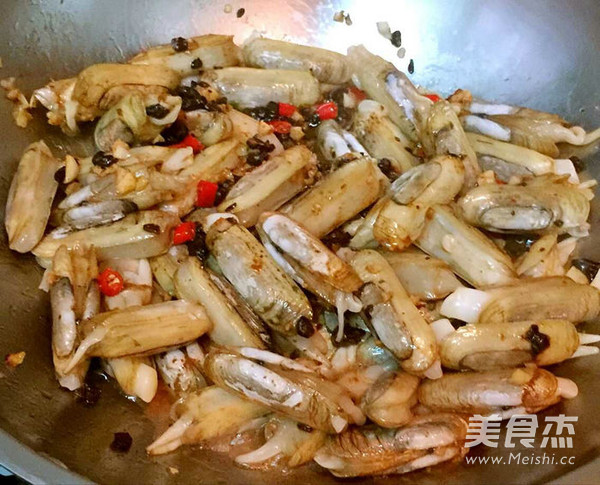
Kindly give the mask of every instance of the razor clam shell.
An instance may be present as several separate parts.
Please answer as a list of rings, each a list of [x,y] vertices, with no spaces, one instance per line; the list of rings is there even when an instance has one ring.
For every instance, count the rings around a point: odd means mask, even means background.
[[[412,470],[411,464],[416,467],[419,460],[442,451],[447,448],[462,448],[469,426],[461,417],[450,414],[432,414],[418,417],[399,429],[388,429],[371,426],[350,429],[342,434],[331,436],[315,457],[316,462],[337,477],[352,477],[401,473]]]
[[[498,413],[507,407],[520,407],[525,405],[529,409],[538,409],[554,403],[559,400],[556,392],[558,384],[556,378],[549,372],[542,369],[530,368],[522,369],[506,369],[481,372],[468,372],[445,374],[440,379],[423,381],[420,386],[418,392],[420,403],[435,411],[486,415]],[[538,380],[544,385],[537,388],[537,393],[531,395],[526,390],[535,384]]]
[[[466,221],[473,225],[498,232],[511,232],[542,233],[548,231],[569,232],[585,225],[590,211],[590,202],[585,192],[566,181],[537,180],[520,185],[487,184],[474,188],[464,195],[458,203],[462,214]]]
[[[566,360],[576,351],[579,344],[579,337],[575,326],[567,320],[543,320],[539,321],[489,323],[481,324],[468,324],[459,328],[440,343],[440,355],[443,366],[451,369],[484,371],[494,369],[518,367],[526,363],[534,363],[539,366],[552,365]],[[537,326],[539,332],[547,336],[549,340],[549,346],[536,354],[531,343],[525,336],[533,325]]]
[[[219,345],[242,346],[248,346],[258,348],[265,348],[261,339],[245,321],[236,310],[235,303],[227,298],[214,283],[208,271],[204,269],[196,258],[190,257],[180,265],[174,276],[175,286],[178,297],[202,305],[213,324],[212,328],[209,332],[210,339]]]
[[[299,145],[286,150],[279,155],[271,158],[260,166],[245,175],[230,190],[226,198],[216,209],[220,212],[229,212],[236,215],[247,228],[253,226],[262,212],[276,210],[283,204],[292,198],[314,182],[317,171],[317,158],[308,148]]]
[[[86,68],[78,74],[73,91],[72,99],[85,107],[100,108],[112,88],[126,85],[141,86],[157,86],[168,89],[174,89],[179,85],[180,77],[178,73],[163,66],[145,65],[109,64],[96,64]]]
[[[21,158],[16,172],[13,177],[8,194],[6,206],[5,225],[8,235],[9,247],[13,250],[23,253],[30,251],[42,240],[45,228],[49,218],[58,183],[54,177],[60,166],[59,160],[55,159],[47,145],[41,140],[28,146]]]
[[[424,230],[415,242],[418,247],[428,254],[444,261],[450,266],[455,273],[476,287],[495,286],[509,284],[515,280],[516,276],[512,261],[508,255],[503,252],[481,233],[455,216],[449,207],[437,205],[429,209]]]
[[[192,61],[197,58],[201,60],[203,69],[212,69],[216,67],[226,67],[238,65],[241,59],[240,49],[233,43],[233,36],[209,34],[186,39],[189,47],[185,52],[175,52],[170,44],[156,46],[138,54],[128,61],[132,64],[153,65],[163,66],[177,72],[182,76],[188,76],[196,73],[197,69],[191,67]]]
[[[424,300],[438,300],[444,298],[458,288],[462,286],[448,265],[443,261],[416,250],[409,250],[400,252],[379,251],[394,270],[402,285],[411,296]]]
[[[55,230],[49,233],[32,251],[35,256],[42,258],[52,258],[59,246],[64,245],[70,250],[78,244],[93,245],[99,259],[124,258],[147,258],[165,253],[172,243],[171,232],[179,220],[176,216],[162,211],[141,211],[127,216],[119,221],[109,224],[68,233],[61,230]],[[146,224],[153,224],[159,226],[159,233],[149,232],[142,227]]]
[[[282,212],[302,225],[316,237],[321,238],[337,227],[350,219],[377,200],[384,192],[388,184],[387,178],[383,175],[376,165],[375,161],[367,157],[361,157],[353,161],[347,163],[329,174],[310,189],[283,207]],[[360,190],[355,191],[357,179],[361,181]]]
[[[97,226],[121,220],[129,214],[138,210],[138,206],[134,203],[126,199],[124,200],[109,200],[73,207],[64,212],[62,219],[62,226],[72,230],[79,230]]]
[[[343,390],[333,383],[329,383],[310,373],[269,368],[235,354],[212,350],[206,357],[204,367],[209,378],[219,386],[241,397],[262,405],[268,408],[314,428],[331,433],[338,433],[331,420],[338,417],[350,423],[350,418],[330,395],[332,389],[343,395]]]
[[[229,220],[219,219],[208,231],[206,242],[211,252],[215,256],[224,275],[256,313],[271,327],[284,334],[291,335],[295,333],[295,324],[301,317],[312,319],[312,310],[305,295],[271,257],[264,248],[246,228],[239,224],[233,224]]]
[[[576,323],[593,320],[600,315],[600,291],[594,287],[586,284],[579,284],[567,277],[558,276],[527,279],[519,281],[513,285],[491,289],[487,291],[491,299],[485,306],[479,316],[478,321],[484,323],[553,319],[566,320]]]
[[[342,84],[348,82],[351,76],[351,70],[346,56],[329,50],[277,40],[261,38],[254,38],[245,44],[242,49],[243,54],[246,65],[266,69],[296,70],[309,71],[315,78],[321,82],[333,84]]]
[[[318,101],[320,97],[319,82],[307,71],[279,70],[268,70],[245,67],[228,67],[221,69],[205,72],[201,79],[208,82],[218,89],[222,95],[227,97],[228,101],[235,106],[242,108],[249,108],[263,106],[272,101],[292,104],[296,106],[312,105]]]
[[[411,152],[415,144],[388,118],[386,108],[381,104],[372,100],[364,100],[359,104],[353,120],[352,131],[363,145],[371,156],[377,159],[386,158],[390,160],[397,173],[402,173],[414,167],[418,162]]]
[[[352,255],[350,262],[353,267],[365,284],[371,284],[380,292],[383,303],[389,304],[395,315],[396,319],[394,323],[399,328],[397,333],[392,327],[386,326],[386,333],[390,331],[389,336],[397,334],[401,337],[406,333],[410,340],[412,351],[409,358],[401,353],[397,357],[402,359],[401,366],[405,371],[415,374],[422,374],[433,365],[437,358],[437,346],[434,333],[422,316],[397,278],[392,268],[380,254],[372,250],[362,250]],[[395,339],[383,340],[383,335],[379,335],[382,341],[392,352],[396,344]]]

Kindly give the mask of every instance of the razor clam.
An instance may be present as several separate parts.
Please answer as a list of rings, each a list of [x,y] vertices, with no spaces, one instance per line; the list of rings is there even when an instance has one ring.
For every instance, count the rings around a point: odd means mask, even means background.
[[[380,254],[372,250],[363,250],[349,256],[350,263],[365,284],[361,293],[361,302],[370,308],[367,312],[370,316],[371,324],[380,340],[401,362],[401,367],[407,372],[419,375],[427,375],[432,378],[439,377],[439,363],[435,335],[410,298],[396,276],[393,269]]]
[[[235,303],[226,297],[213,282],[209,270],[205,270],[196,258],[189,257],[180,265],[175,274],[174,279],[175,287],[178,297],[202,305],[213,325],[209,333],[211,340],[220,345],[239,346],[247,346],[265,349],[265,345],[260,337],[238,312]],[[261,333],[265,333],[264,328]],[[256,317],[252,320],[257,321]]]
[[[270,143],[274,148],[270,153],[271,156],[280,154],[284,149],[282,144],[274,133],[272,127],[264,122],[257,120],[246,114],[234,109],[229,109],[227,115],[233,124],[233,135],[241,140],[246,140],[255,137],[264,142]]]
[[[476,116],[470,116],[469,124],[485,135],[493,137],[501,136],[501,139],[529,148],[550,156],[555,157],[559,155],[558,143],[568,143],[574,145],[584,145],[589,138],[581,127],[570,125],[558,115],[515,106],[495,104],[483,101],[473,101],[468,109]],[[484,118],[486,122],[478,121]]]
[[[442,412],[455,412],[463,414],[499,415],[504,419],[514,414],[535,413],[564,399],[573,399],[578,393],[576,384],[569,379],[557,377],[547,370],[530,366],[525,368],[496,370],[483,372],[468,372],[445,374],[440,379],[423,381],[418,390],[419,402],[433,411]]]
[[[185,113],[186,124],[189,130],[189,133],[196,137],[204,146],[212,146],[230,137],[233,133],[233,123],[228,113],[224,113],[217,111],[210,111],[202,109],[191,111]]]
[[[202,69],[212,69],[216,67],[225,67],[238,65],[241,57],[240,49],[233,43],[233,36],[210,34],[197,36],[186,39],[188,48],[183,52],[176,52],[170,44],[156,46],[138,54],[128,61],[132,64],[153,65],[170,69],[178,73],[183,77],[197,73],[197,68],[192,68],[192,62],[196,59],[200,59]]]
[[[234,353],[212,350],[206,357],[204,367],[208,376],[215,384],[244,398],[262,405],[283,415],[317,429],[331,433],[338,433],[344,430],[349,423],[364,424],[364,416],[340,387],[333,383],[324,380],[313,373],[299,370],[286,370],[280,366],[272,366],[267,367]],[[271,354],[281,359],[277,354]]]
[[[49,233],[31,252],[36,256],[42,258],[51,258],[60,245],[66,245],[70,250],[77,244],[85,244],[95,246],[98,259],[123,258],[146,258],[165,253],[172,243],[171,231],[178,222],[178,218],[174,215],[161,211],[142,211],[128,216],[121,220],[110,224],[67,233],[62,230],[55,230]],[[148,223],[158,227],[158,232],[143,229]]]
[[[464,189],[472,188],[476,183],[477,177],[481,171],[476,154],[471,146],[458,117],[450,104],[445,101],[438,101],[432,107],[426,122],[427,136],[423,140],[427,150],[430,154],[445,155],[453,155],[461,158],[464,166]]]
[[[262,446],[255,450],[237,456],[234,462],[245,468],[266,470],[264,469],[277,468],[290,469],[310,461],[325,442],[326,436],[324,432],[305,427],[295,421],[282,417],[273,417],[265,426],[265,434],[268,439]]]
[[[244,60],[247,66],[274,69],[308,71],[320,82],[332,84],[342,84],[350,81],[351,71],[346,56],[335,52],[320,48],[296,44],[278,40],[259,38],[254,38],[245,44],[242,49]]]
[[[67,372],[78,364],[82,358],[94,356],[108,358],[136,355],[152,355],[174,347],[194,341],[213,327],[202,306],[181,300],[177,300],[138,307],[133,307],[101,313],[80,324],[81,342],[67,368]]]
[[[94,133],[95,143],[99,150],[110,151],[114,143],[119,140],[131,145],[135,143],[145,143],[152,142],[164,128],[162,121],[154,124],[146,112],[146,102],[140,93],[135,92],[125,96],[98,119]],[[170,105],[169,113],[164,118],[175,120],[180,110],[182,101],[180,97],[169,96],[161,106]]]
[[[151,267],[147,259],[141,258],[120,258],[118,259],[109,259],[102,262],[100,270],[109,268],[118,272],[122,277],[124,284],[123,289],[116,295],[104,297],[104,305],[108,310],[119,309],[124,309],[129,307],[146,305],[150,303],[152,296],[152,272]]]
[[[421,251],[408,249],[407,251],[399,252],[380,251],[392,268],[402,285],[410,295],[421,300],[438,300],[444,298],[462,285],[447,264],[441,260],[427,255]]]
[[[11,183],[7,198],[5,220],[5,225],[8,236],[10,249],[23,253],[32,250],[42,239],[46,225],[50,216],[52,205],[58,184],[54,177],[60,166],[59,161],[54,157],[46,144],[42,140],[29,145],[23,154]]]
[[[486,184],[472,189],[462,197],[458,204],[465,220],[473,225],[497,232],[516,233],[541,233],[549,231],[567,232],[577,236],[587,230],[587,219],[589,214],[591,193],[586,189],[582,190],[566,181],[549,178],[536,177],[519,185]]]
[[[356,156],[353,154],[366,154],[366,150],[351,133],[341,128],[336,121],[330,119],[321,122],[317,130],[317,145],[323,158],[329,162],[339,162],[338,160],[341,156],[351,160]]]
[[[351,295],[362,286],[362,281],[349,264],[342,260],[318,239],[299,224],[279,213],[263,213],[259,219],[257,226],[257,230],[265,247],[277,262],[282,257],[285,263],[282,267],[296,282],[308,290],[321,297],[331,305],[337,306],[342,298],[346,303],[349,299],[360,307],[360,303]]]
[[[502,251],[480,232],[457,218],[449,207],[438,205],[429,208],[424,229],[415,244],[425,252],[446,262],[457,275],[476,287],[496,286],[511,283],[517,278],[510,257]]]
[[[246,227],[253,227],[262,211],[275,210],[314,182],[317,170],[316,166],[317,162],[316,156],[305,146],[299,145],[287,149],[279,155],[271,158],[267,161],[241,178],[230,190],[226,198],[216,209],[221,212],[229,212],[236,215]]]
[[[76,350],[79,343],[78,326],[78,321],[93,317],[100,310],[100,295],[98,287],[94,279],[97,275],[97,265],[93,249],[75,248],[68,252],[65,246],[61,246],[53,260],[49,278],[52,282],[50,288],[50,298],[52,313],[52,353],[55,372],[60,385],[70,390],[74,390],[82,386],[89,366],[89,359],[82,361],[72,369],[68,369],[68,365]]]
[[[168,351],[166,353],[154,356],[155,365],[163,381],[175,396],[181,396],[196,392],[200,389],[206,387],[206,381],[201,372],[201,362],[193,358],[193,352],[188,351],[188,347],[197,346],[196,342],[185,347]]]
[[[239,152],[241,144],[237,139],[229,139],[206,148],[194,157],[194,163],[180,172],[181,176],[196,178],[218,183],[226,180],[231,172],[243,165],[244,161]]]
[[[186,245],[181,244],[173,246],[166,253],[149,259],[150,264],[154,278],[161,288],[172,297],[176,296],[174,277],[177,270],[181,265],[189,256],[189,252]]]
[[[385,373],[371,386],[361,400],[361,407],[369,419],[381,427],[390,428],[396,428],[406,424],[414,417],[411,409],[417,402],[417,389],[420,381],[418,377],[402,372]]]
[[[164,454],[175,450],[183,444],[200,444],[213,438],[237,431],[243,425],[250,420],[271,413],[268,408],[237,396],[216,386],[209,386],[196,391],[186,396],[175,408],[178,419],[163,434],[147,447],[147,452],[151,455]]]
[[[125,357],[113,358],[107,360],[108,369],[119,385],[121,389],[126,395],[139,398],[148,404],[153,399],[156,394],[158,386],[158,376],[152,359],[148,357],[126,356]]]
[[[469,425],[460,417],[452,414],[432,414],[418,417],[403,427],[395,429],[388,429],[371,426],[360,428],[353,428],[339,435],[330,437],[325,445],[315,456],[315,461],[337,477],[353,477],[373,475],[384,475],[404,473],[462,456],[466,453],[464,445]]]
[[[518,321],[536,321],[548,319],[566,320],[576,323],[593,320],[600,315],[600,290],[590,285],[577,283],[565,276],[523,279],[508,286],[489,289],[484,291],[465,288],[459,288],[445,299],[440,312],[449,318],[456,318],[468,322],[494,323]]]
[[[468,324],[459,328],[444,339],[440,345],[440,354],[443,366],[451,369],[480,371],[493,369],[517,367],[527,363],[533,363],[539,366],[546,366],[561,362],[571,357],[577,350],[580,344],[580,338],[574,325],[567,320],[543,320],[532,322],[508,322],[477,324]]]
[[[126,217],[129,213],[136,212],[139,208],[135,203],[125,199],[119,199],[115,200],[108,200],[81,205],[70,208],[63,213],[61,226],[70,230],[80,230],[102,225],[118,221]]]
[[[352,131],[363,145],[371,156],[377,159],[385,158],[390,160],[396,173],[400,174],[410,169],[418,163],[417,159],[411,154],[415,144],[388,118],[385,106],[375,101],[366,99],[359,104],[353,120]]]
[[[554,172],[555,164],[554,160],[550,157],[533,150],[517,145],[500,141],[483,135],[472,133],[467,133],[467,138],[471,146],[476,153],[481,166],[483,170],[493,170],[500,179],[507,182],[512,175],[542,175]]]
[[[137,90],[144,92],[144,88],[153,87],[158,87],[160,92],[174,89],[179,85],[180,77],[178,73],[163,66],[145,65],[109,64],[96,64],[86,68],[78,74],[73,90],[72,99],[84,108],[94,110],[98,113],[108,109],[118,102],[123,96]],[[120,87],[125,89],[118,91]]]
[[[462,162],[455,156],[438,156],[429,162],[415,167],[407,171],[392,183],[388,192],[390,200],[382,199],[371,209],[358,229],[349,246],[356,249],[368,247],[375,247],[380,244],[388,249],[399,251],[405,249],[420,235],[425,223],[425,217],[428,206],[435,204],[445,204],[450,203],[462,188],[464,179],[464,170]]]
[[[312,319],[312,310],[306,297],[287,274],[281,269],[264,248],[246,228],[228,219],[219,219],[207,230],[206,243],[211,252],[215,257],[224,275],[251,307],[270,327],[286,335],[295,334],[295,324],[302,318]]]
[[[359,83],[359,87],[365,91],[369,97],[384,105],[392,122],[397,125],[411,142],[418,142],[418,135],[422,124],[427,119],[428,113],[433,103],[427,98],[421,95],[407,77],[391,64],[380,57],[370,53],[363,45],[348,47],[348,57],[353,70],[353,74]]]
[[[283,207],[282,212],[302,225],[314,236],[321,238],[337,227],[355,216],[378,199],[384,192],[388,184],[387,178],[381,173],[373,159],[366,157],[362,157],[345,164],[327,175],[313,187]],[[359,179],[361,183],[359,191],[354,190],[355,183]]]
[[[307,71],[285,70],[268,70],[245,67],[227,67],[222,69],[207,71],[201,76],[202,80],[208,82],[219,90],[223,96],[227,97],[228,101],[236,107],[245,108],[264,106],[270,101],[288,103],[297,106],[311,105],[317,102],[320,97],[319,82]]]

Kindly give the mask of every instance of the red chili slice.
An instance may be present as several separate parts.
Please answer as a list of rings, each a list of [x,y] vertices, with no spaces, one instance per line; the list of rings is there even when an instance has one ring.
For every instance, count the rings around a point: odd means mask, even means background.
[[[440,96],[439,96],[436,94],[426,94],[425,97],[426,97],[431,100],[431,101],[435,103],[441,100]]]
[[[282,102],[278,103],[278,114],[281,116],[287,117],[291,117],[294,113],[296,111],[296,107],[293,105],[286,103],[280,103]]]
[[[107,296],[114,296],[118,294],[123,290],[124,286],[124,281],[122,276],[119,272],[114,270],[110,268],[107,268],[99,274],[97,279],[100,291]]]
[[[175,227],[173,238],[173,244],[178,245],[192,240],[195,238],[196,230],[196,226],[194,222],[188,221],[190,222],[184,222]]]
[[[215,201],[218,189],[218,184],[204,180],[200,180],[197,185],[197,195],[196,206],[205,208],[214,206]]]
[[[317,106],[315,110],[320,119],[320,120],[335,119],[338,115],[338,107],[336,103],[331,101]]]
[[[287,134],[290,133],[292,126],[290,122],[282,120],[274,120],[267,123],[272,126],[275,133],[283,134]]]
[[[181,148],[190,147],[193,149],[193,153],[196,154],[203,150],[205,147],[197,138],[190,134],[188,134],[181,142],[176,144],[170,145],[171,148]]]

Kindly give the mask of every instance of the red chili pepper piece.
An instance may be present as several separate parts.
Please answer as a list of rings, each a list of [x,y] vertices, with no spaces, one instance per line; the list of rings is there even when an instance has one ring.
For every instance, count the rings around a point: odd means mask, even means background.
[[[315,110],[320,119],[320,120],[335,119],[338,115],[338,107],[336,103],[331,101],[317,106]]]
[[[215,202],[216,195],[218,190],[218,184],[204,180],[200,180],[197,185],[197,194],[196,207],[213,207]]]
[[[436,94],[425,94],[425,98],[426,97],[431,100],[431,101],[435,103],[441,100],[440,96],[439,96]]]
[[[367,97],[365,92],[358,88],[354,86],[350,86],[347,91],[355,98],[357,102],[359,102],[363,100]]]
[[[278,114],[281,116],[286,117],[290,117],[294,114],[296,110],[296,106],[286,103],[280,103],[282,102],[278,103]]]
[[[123,290],[124,286],[124,281],[122,275],[118,272],[110,268],[107,268],[99,274],[97,279],[100,291],[107,296],[114,296],[118,294]]]
[[[171,148],[181,148],[190,147],[193,149],[193,153],[196,154],[203,150],[205,147],[197,138],[190,134],[188,134],[182,141],[176,144],[170,145]]]
[[[192,240],[195,238],[196,230],[196,226],[194,222],[188,221],[190,222],[184,222],[175,227],[173,238],[173,244],[178,245]]]
[[[267,123],[272,126],[275,133],[283,134],[287,134],[290,133],[292,126],[290,122],[281,120],[274,120]]]

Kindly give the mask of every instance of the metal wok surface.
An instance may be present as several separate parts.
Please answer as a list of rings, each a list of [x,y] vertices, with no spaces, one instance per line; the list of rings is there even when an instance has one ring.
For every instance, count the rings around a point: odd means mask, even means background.
[[[588,129],[600,125],[600,3],[596,0],[551,1],[485,0],[420,1],[400,0],[241,0],[231,1],[233,13],[223,13],[227,0],[101,0],[3,0],[0,22],[0,77],[16,76],[19,87],[28,94],[51,78],[71,76],[87,65],[103,61],[118,61],[148,45],[167,42],[173,37],[215,32],[235,34],[238,41],[255,29],[276,38],[283,38],[343,51],[350,45],[360,42],[405,70],[410,58],[414,59],[415,72],[411,79],[447,95],[458,87],[468,88],[479,96],[556,112]],[[104,385],[101,398],[95,408],[86,408],[67,392],[60,390],[53,376],[50,349],[49,307],[46,294],[36,289],[42,272],[30,257],[9,252],[5,233],[0,240],[0,355],[23,350],[27,352],[25,363],[13,371],[0,364],[0,462],[32,482],[69,483],[84,481],[83,476],[100,483],[219,483],[244,484],[341,483],[315,466],[305,467],[286,475],[243,471],[222,455],[185,448],[173,454],[148,459],[143,448],[154,438],[155,428],[152,412],[122,398],[110,385]],[[580,386],[580,397],[564,405],[552,407],[547,413],[579,416],[572,450],[554,450],[558,456],[575,456],[575,465],[472,465],[450,464],[400,477],[353,480],[349,483],[490,484],[559,482],[564,483],[597,483],[600,470],[600,421],[597,414],[600,389],[600,364],[598,356],[572,361],[557,367],[558,375],[572,377]],[[64,139],[57,130],[37,121],[24,131],[13,125],[8,100],[0,100],[0,215],[2,219],[8,187],[21,152],[29,142],[44,136],[58,149],[78,150],[74,140]],[[406,58],[398,60],[395,49],[377,33],[375,22],[386,20],[394,30],[401,29]],[[592,236],[581,246],[583,255],[600,260],[598,205],[592,210]],[[121,456],[108,449],[114,433],[127,430],[133,437],[133,448]],[[471,453],[507,457],[511,451],[501,447],[476,449]],[[352,26],[333,22],[333,13],[342,9],[351,14]],[[593,154],[588,164],[591,176],[600,176]],[[246,12],[242,18],[236,18],[235,11],[243,6]],[[70,474],[54,463],[61,463],[79,475]],[[167,467],[178,467],[178,475],[170,474]],[[599,330],[597,325],[589,325],[585,330]]]

